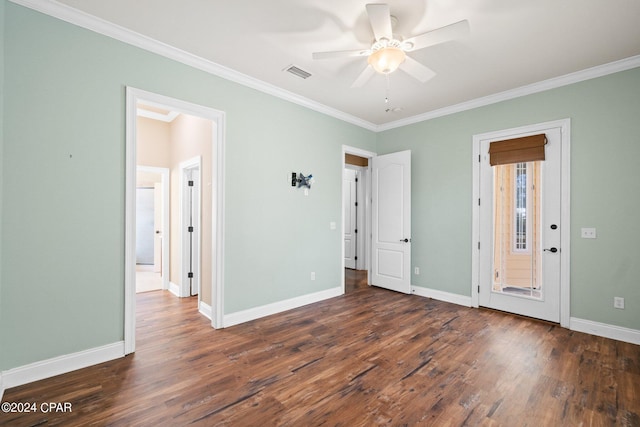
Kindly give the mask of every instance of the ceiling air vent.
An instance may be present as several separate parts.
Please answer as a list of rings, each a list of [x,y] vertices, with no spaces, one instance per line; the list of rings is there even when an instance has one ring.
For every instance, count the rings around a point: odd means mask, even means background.
[[[307,72],[294,65],[291,65],[286,68],[283,70],[290,73],[303,79],[306,79],[311,76],[311,73]]]

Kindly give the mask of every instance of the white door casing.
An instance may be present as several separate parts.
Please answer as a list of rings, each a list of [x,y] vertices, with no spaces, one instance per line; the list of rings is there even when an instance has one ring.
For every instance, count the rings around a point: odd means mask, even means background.
[[[135,194],[137,127],[137,103],[142,101],[183,113],[211,120],[214,128],[211,142],[214,155],[210,165],[215,182],[211,185],[212,199],[212,257],[206,261],[212,263],[211,306],[211,326],[215,328],[224,328],[224,240],[225,138],[225,113],[218,110],[131,87],[126,87],[126,136],[125,159],[125,266],[124,285],[125,289],[124,306],[124,355],[135,352],[135,331],[136,327],[135,310]],[[163,190],[168,201],[168,180]],[[168,215],[164,218],[165,230],[168,230]],[[168,250],[163,253],[163,260],[168,258]],[[162,245],[167,245],[168,239]]]
[[[346,268],[354,269],[358,266],[356,260],[357,254],[357,246],[358,246],[356,229],[357,219],[356,199],[357,191],[357,171],[352,169],[343,169],[343,198],[344,220],[344,254],[345,252],[344,262]]]
[[[341,170],[346,169],[345,155],[350,154],[368,159],[368,166],[360,168],[362,175],[362,191],[360,191],[358,197],[363,205],[361,220],[363,232],[359,233],[359,244],[362,249],[363,261],[359,267],[367,270],[368,283],[371,284],[371,231],[371,170],[372,158],[376,156],[376,153],[358,148],[342,145]],[[342,260],[340,272],[342,293],[345,289],[345,276],[344,272],[345,266],[344,261],[345,257],[344,248],[344,244],[342,244]],[[344,206],[342,208],[342,220],[341,224],[342,236],[344,236],[345,231]],[[344,194],[344,179],[342,182],[342,194]]]
[[[473,231],[474,241],[472,269],[476,281],[472,288],[472,306],[483,306],[556,322],[560,322],[562,326],[568,326],[569,322],[569,145],[569,120],[561,120],[474,136],[474,194]],[[494,271],[494,219],[493,210],[495,205],[494,192],[494,171],[489,164],[488,153],[489,144],[494,141],[521,137],[540,133],[544,133],[549,141],[545,147],[546,158],[541,163],[541,197],[539,254],[542,267],[542,283],[543,289],[541,299],[529,298],[493,291],[492,286]],[[557,252],[543,250],[557,247]]]
[[[391,290],[411,294],[411,277],[410,273],[411,265],[411,152],[409,150],[375,157],[372,160],[372,261],[371,284]]]

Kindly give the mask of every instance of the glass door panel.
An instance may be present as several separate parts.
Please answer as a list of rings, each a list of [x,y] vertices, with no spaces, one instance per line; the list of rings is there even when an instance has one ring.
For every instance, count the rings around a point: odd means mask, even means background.
[[[492,292],[543,300],[543,292],[540,235],[541,215],[540,211],[541,189],[540,181],[541,161],[493,166],[494,182],[494,240]]]

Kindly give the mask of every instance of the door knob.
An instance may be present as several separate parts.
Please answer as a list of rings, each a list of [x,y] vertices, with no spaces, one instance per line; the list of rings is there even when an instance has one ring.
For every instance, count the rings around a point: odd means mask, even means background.
[[[411,240],[407,238],[403,239],[402,239],[399,241],[407,243],[408,242]]]
[[[554,253],[555,253],[559,250],[557,248],[553,247],[549,249],[543,249],[543,251],[548,251]]]

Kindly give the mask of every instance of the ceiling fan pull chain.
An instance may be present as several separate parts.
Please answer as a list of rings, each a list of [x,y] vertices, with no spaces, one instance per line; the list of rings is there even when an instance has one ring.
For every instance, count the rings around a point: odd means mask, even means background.
[[[385,74],[386,80],[386,90],[385,103],[388,103],[389,101],[390,85],[389,78],[389,74]]]

